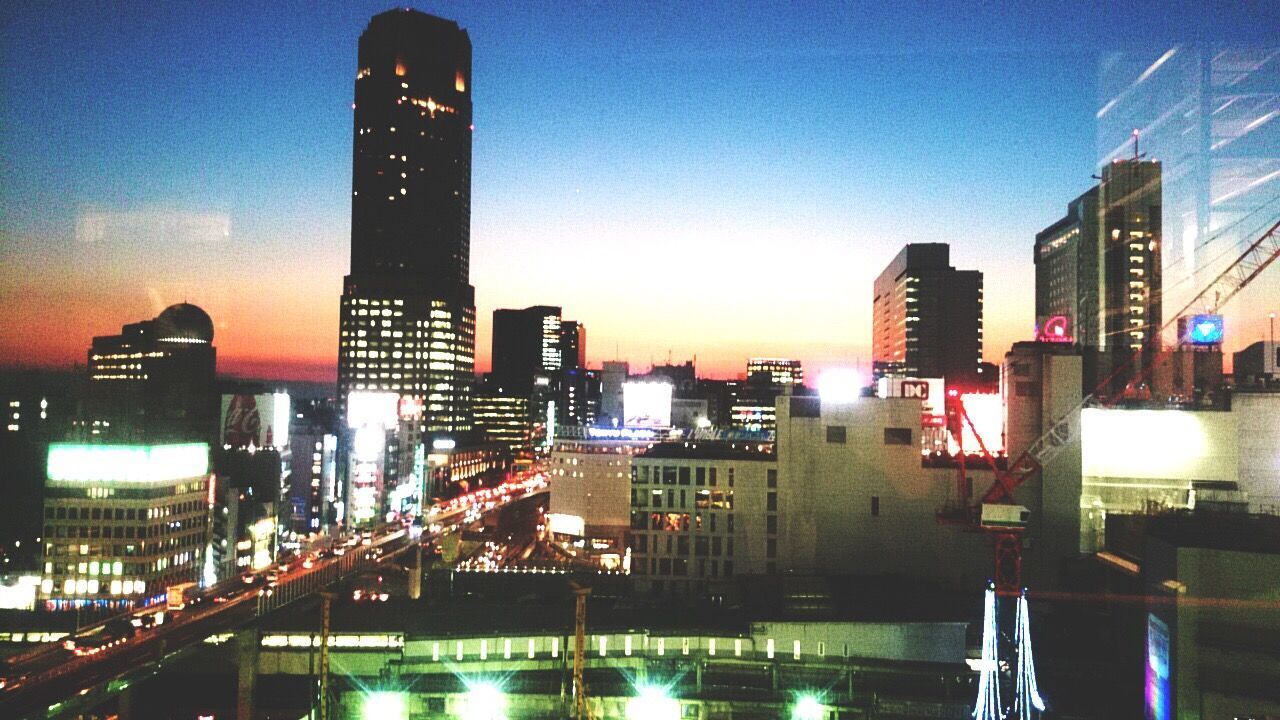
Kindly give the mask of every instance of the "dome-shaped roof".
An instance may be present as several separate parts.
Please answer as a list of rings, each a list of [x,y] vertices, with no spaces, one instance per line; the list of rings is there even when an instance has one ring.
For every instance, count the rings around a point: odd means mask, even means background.
[[[156,339],[161,342],[196,343],[212,343],[214,332],[212,320],[207,313],[197,306],[185,303],[179,303],[166,308],[155,320]]]

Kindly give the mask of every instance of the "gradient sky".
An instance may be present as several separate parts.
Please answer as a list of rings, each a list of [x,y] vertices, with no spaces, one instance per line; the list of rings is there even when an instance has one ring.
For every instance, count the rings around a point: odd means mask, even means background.
[[[993,360],[1032,331],[1033,234],[1062,215],[1066,203],[1093,182],[1098,58],[1112,49],[1158,56],[1172,43],[1195,39],[1274,44],[1280,3],[1238,4],[1197,12],[1198,4],[1032,4],[959,12],[951,4],[439,3],[416,7],[456,20],[469,31],[475,48],[472,267],[479,316],[478,365],[487,369],[492,309],[553,303],[587,326],[589,363],[620,356],[638,366],[695,356],[704,375],[735,376],[750,355],[791,355],[817,366],[868,360],[872,280],[905,242],[949,242],[954,265],[986,272],[986,355]],[[348,268],[352,100],[358,35],[382,3],[114,4],[8,2],[0,11],[0,364],[63,365],[83,361],[89,341],[185,299],[205,307],[215,319],[220,370],[241,375],[326,380],[335,377],[339,294]]]

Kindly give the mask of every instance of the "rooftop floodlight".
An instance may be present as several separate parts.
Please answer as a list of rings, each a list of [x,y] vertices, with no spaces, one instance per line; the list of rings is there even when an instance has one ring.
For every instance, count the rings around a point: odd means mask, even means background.
[[[670,696],[664,687],[652,685],[638,687],[637,695],[629,700],[626,707],[625,716],[626,720],[680,720],[680,704],[678,700]]]
[[[408,720],[405,694],[398,692],[378,691],[369,693],[365,696],[362,707],[362,719],[367,720]]]
[[[468,685],[468,691],[464,699],[463,711],[460,717],[464,720],[506,720],[507,716],[508,698],[499,686],[489,681],[481,681]]]
[[[820,400],[825,403],[851,403],[856,401],[861,393],[863,379],[856,369],[849,368],[833,368],[822,371],[817,383]]]
[[[791,716],[792,720],[824,720],[826,713],[826,707],[817,696],[805,694],[798,697],[793,706],[792,712]]]

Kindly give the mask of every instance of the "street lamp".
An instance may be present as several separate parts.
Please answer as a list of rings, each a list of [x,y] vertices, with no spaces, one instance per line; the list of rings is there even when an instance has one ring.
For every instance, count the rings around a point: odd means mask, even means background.
[[[383,691],[367,693],[363,701],[362,708],[362,719],[367,720],[407,720],[408,716],[404,694],[399,692]]]
[[[665,688],[655,685],[646,685],[638,688],[637,695],[629,700],[626,707],[625,716],[626,720],[680,720],[680,704],[678,700],[670,696]]]
[[[508,700],[505,694],[499,686],[491,682],[481,681],[474,684],[469,684],[467,693],[464,699],[462,716],[463,720],[506,720]]]
[[[826,706],[816,697],[812,695],[802,695],[795,701],[792,711],[792,720],[824,720],[826,716]]]

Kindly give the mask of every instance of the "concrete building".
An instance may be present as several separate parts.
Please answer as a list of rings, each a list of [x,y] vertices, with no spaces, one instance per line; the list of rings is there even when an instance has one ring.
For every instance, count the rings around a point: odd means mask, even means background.
[[[208,314],[194,305],[183,303],[168,307],[154,319],[125,325],[119,335],[95,337],[88,353],[88,394],[78,431],[86,439],[114,442],[166,442],[195,441],[213,444],[217,438],[218,402],[213,323]]]
[[[1237,385],[1274,382],[1280,375],[1280,346],[1269,340],[1256,342],[1233,354],[1233,375]]]
[[[1135,592],[1149,599],[1145,605],[1113,608],[1120,625],[1141,629],[1128,656],[1134,683],[1142,683],[1141,702],[1147,718],[1203,718],[1266,717],[1280,713],[1280,693],[1276,692],[1280,663],[1273,651],[1280,636],[1280,610],[1276,604],[1275,578],[1280,577],[1280,517],[1199,511],[1159,515],[1119,515],[1108,518],[1108,567]]]
[[[209,446],[202,443],[147,445],[80,444],[54,443],[49,450],[44,511],[45,524],[43,538],[44,563],[40,594],[46,608],[55,610],[81,606],[116,607],[149,603],[163,596],[167,585],[200,579],[210,535],[210,505]]]
[[[872,353],[874,377],[943,377],[950,386],[972,387],[977,384],[977,366],[982,360],[982,273],[976,270],[962,271],[950,266],[949,245],[938,242],[906,245],[875,280],[872,314]]]
[[[686,596],[711,593],[738,575],[776,574],[778,570],[780,525],[777,462],[771,445],[715,442],[660,443],[633,458],[630,492],[632,569],[637,591]]]
[[[623,393],[622,386],[628,380],[629,368],[627,362],[613,361],[605,361],[600,372],[601,388],[600,408],[597,422],[604,425],[615,424],[620,425],[623,421]]]
[[[550,500],[549,511],[553,521],[551,530],[565,534],[564,530],[577,526],[580,538],[608,543],[614,553],[625,552],[627,531],[630,524],[629,508],[633,456],[649,448],[654,443],[650,433],[636,433],[608,428],[586,428],[555,440],[549,459]]]
[[[490,381],[519,394],[528,394],[532,389],[535,377],[540,375],[555,378],[561,369],[564,356],[561,344],[561,308],[551,306],[533,306],[522,309],[498,309],[493,312],[492,369]]]

